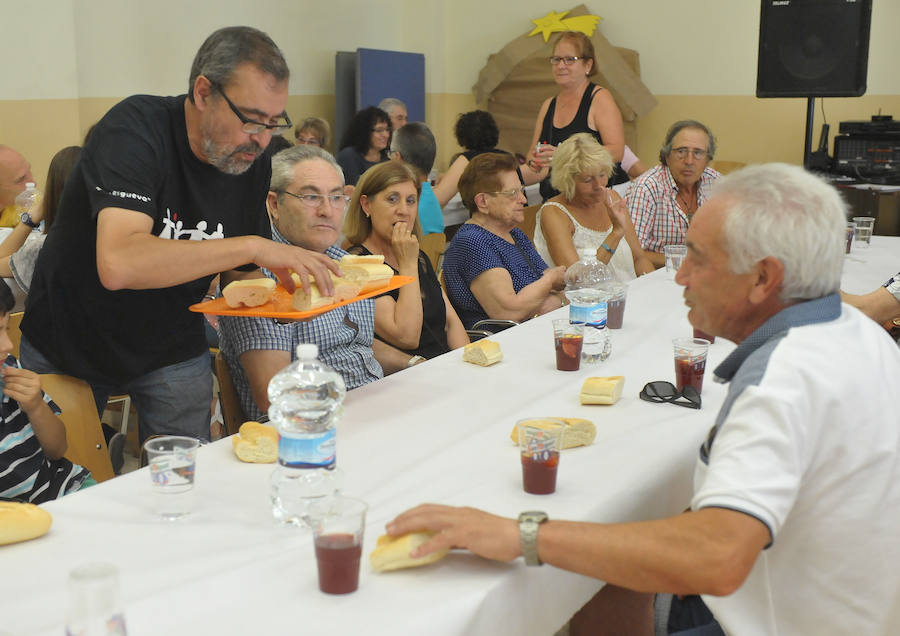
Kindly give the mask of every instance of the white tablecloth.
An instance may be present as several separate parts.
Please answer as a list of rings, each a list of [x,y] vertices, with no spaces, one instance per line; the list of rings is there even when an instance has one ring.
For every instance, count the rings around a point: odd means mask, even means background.
[[[500,364],[485,369],[464,363],[458,350],[349,393],[338,429],[338,463],[346,473],[345,491],[370,503],[363,555],[369,554],[385,523],[402,510],[425,501],[476,506],[510,517],[529,509],[546,510],[552,518],[599,521],[645,520],[675,514],[688,506],[696,452],[723,399],[726,388],[711,381],[711,371],[734,347],[720,338],[711,348],[701,411],[640,401],[637,394],[646,381],[674,378],[670,338],[691,334],[679,288],[663,270],[631,283],[623,330],[613,331],[613,355],[608,361],[570,373],[556,371],[550,321],[564,309],[496,335],[506,356]],[[196,511],[181,522],[167,524],[153,519],[146,468],[45,505],[55,518],[48,536],[0,550],[5,576],[0,578],[0,629],[15,634],[59,634],[63,628],[67,572],[76,565],[97,560],[114,562],[121,570],[121,588],[129,634],[269,633],[391,634],[552,634],[601,586],[600,582],[550,567],[528,568],[520,561],[497,564],[458,552],[429,567],[378,575],[363,564],[359,591],[339,598],[318,593],[312,539],[306,531],[274,526],[268,505],[268,481],[273,466],[241,464],[233,456],[229,439],[202,448],[198,462]],[[593,446],[566,451],[561,459],[557,492],[547,497],[523,493],[518,453],[508,436],[517,418],[548,415],[591,418],[599,430]],[[872,249],[847,256],[846,290],[868,292],[897,270],[900,240],[874,237]],[[623,399],[614,406],[580,406],[577,393],[586,376],[625,374]]]

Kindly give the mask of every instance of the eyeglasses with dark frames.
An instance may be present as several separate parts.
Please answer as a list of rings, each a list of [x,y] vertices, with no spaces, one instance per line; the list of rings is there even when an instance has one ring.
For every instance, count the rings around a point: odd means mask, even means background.
[[[689,385],[684,387],[682,391],[678,391],[675,385],[667,381],[653,381],[646,384],[641,391],[639,397],[645,401],[661,403],[669,403],[688,408],[697,409],[701,409],[701,396],[695,387]]]
[[[585,57],[577,56],[551,56],[549,59],[550,64],[554,66],[561,63],[565,66],[570,66],[579,60],[583,60]]]
[[[308,193],[299,194],[290,192],[286,190],[278,190],[277,192],[289,195],[299,200],[305,207],[316,210],[320,208],[326,200],[332,209],[344,209],[349,201],[349,197],[343,194],[328,194],[328,195]]]
[[[281,134],[286,130],[291,129],[293,125],[285,110],[278,117],[283,119],[283,122],[274,124],[268,124],[251,119],[244,115],[227,96],[222,88],[218,83],[210,81],[210,85],[223,97],[234,114],[239,118],[242,123],[242,131],[251,135],[260,133],[264,130],[268,130],[276,134]]]

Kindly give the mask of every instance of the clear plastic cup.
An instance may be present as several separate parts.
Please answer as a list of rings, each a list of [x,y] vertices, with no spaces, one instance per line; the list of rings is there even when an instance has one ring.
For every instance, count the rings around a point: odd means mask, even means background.
[[[166,520],[178,520],[193,511],[194,497],[194,484],[197,454],[200,442],[194,438],[179,436],[162,436],[148,440],[145,445],[152,484],[155,512]]]

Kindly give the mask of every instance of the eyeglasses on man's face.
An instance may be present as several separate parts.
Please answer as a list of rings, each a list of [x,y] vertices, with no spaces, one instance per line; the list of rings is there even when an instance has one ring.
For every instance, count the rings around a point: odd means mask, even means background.
[[[227,96],[221,86],[215,82],[210,82],[211,86],[223,97],[234,114],[239,118],[242,123],[242,131],[248,134],[255,135],[267,130],[275,134],[280,134],[294,126],[286,112],[282,112],[277,118],[279,121],[273,124],[268,124],[251,119],[244,115]]]
[[[308,193],[299,194],[290,192],[286,190],[281,190],[277,192],[289,195],[299,200],[304,207],[313,210],[318,210],[327,201],[328,205],[333,209],[345,209],[350,197],[343,194],[332,193],[327,195]]]
[[[549,59],[550,64],[553,66],[559,65],[561,63],[565,66],[570,66],[579,60],[583,60],[584,58],[580,56],[551,56]]]
[[[524,187],[516,188],[510,190],[493,192],[485,192],[484,194],[488,195],[497,196],[501,196],[505,197],[509,199],[514,199],[520,196],[525,197],[526,191]]]
[[[708,153],[706,149],[682,147],[671,149],[672,154],[679,159],[684,159],[688,157],[688,155],[692,156],[694,160],[702,160],[708,158]]]

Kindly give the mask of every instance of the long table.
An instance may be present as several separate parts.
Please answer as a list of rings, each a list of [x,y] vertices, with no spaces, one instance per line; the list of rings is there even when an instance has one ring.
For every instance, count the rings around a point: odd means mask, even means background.
[[[464,363],[458,350],[348,393],[338,432],[338,464],[345,473],[345,492],[370,504],[363,555],[370,553],[386,522],[405,509],[425,501],[478,507],[510,517],[529,509],[545,510],[551,517],[601,522],[658,518],[679,512],[688,506],[696,452],[724,397],[726,388],[711,381],[711,371],[734,347],[720,338],[711,346],[701,411],[639,401],[638,393],[646,381],[674,378],[670,339],[691,334],[679,286],[662,270],[631,283],[622,330],[612,331],[613,353],[608,361],[573,372],[556,371],[550,320],[566,315],[564,308],[497,335],[505,356],[502,362],[487,369]],[[603,583],[550,567],[528,568],[520,561],[496,564],[459,551],[426,568],[383,574],[373,573],[364,561],[357,593],[332,597],[318,592],[312,541],[307,530],[275,526],[270,515],[269,480],[273,467],[237,462],[228,439],[201,448],[198,462],[196,511],[184,520],[168,524],[154,518],[146,468],[45,505],[55,519],[48,536],[0,549],[5,576],[0,577],[0,630],[15,634],[60,634],[64,620],[67,572],[80,563],[106,560],[119,566],[128,634],[262,633],[403,634],[553,634]],[[532,416],[588,417],[598,425],[594,445],[565,451],[561,459],[557,493],[545,497],[523,493],[518,452],[508,437],[517,419]],[[900,240],[874,236],[871,249],[860,248],[845,258],[845,290],[869,292],[900,268]],[[614,406],[581,406],[577,396],[584,379],[593,375],[625,375],[623,398]]]

